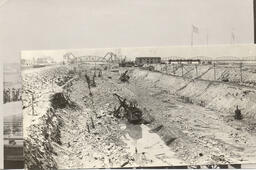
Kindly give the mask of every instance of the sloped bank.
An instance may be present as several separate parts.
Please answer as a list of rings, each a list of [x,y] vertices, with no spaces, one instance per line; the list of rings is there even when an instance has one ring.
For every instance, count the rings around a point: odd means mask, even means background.
[[[225,114],[224,116],[233,116],[237,105],[240,108],[245,119],[255,119],[256,113],[256,89],[237,86],[229,84],[218,83],[214,82],[197,80],[186,79],[179,77],[175,77],[157,72],[152,72],[145,70],[134,69],[131,72],[132,79],[135,81],[145,81],[150,86],[155,86],[167,91],[171,94],[173,94],[185,101],[191,103],[200,105],[206,108],[218,111]]]
[[[50,103],[51,101],[51,107],[47,111],[40,119],[38,125],[33,125],[29,127],[29,131],[33,132],[28,137],[25,141],[24,151],[25,159],[25,167],[28,169],[58,169],[57,164],[53,156],[58,154],[54,150],[54,145],[62,145],[61,138],[61,129],[64,124],[63,118],[62,120],[60,113],[56,110],[65,108],[70,109],[76,109],[76,105],[69,100],[69,99],[65,97],[63,93],[56,93],[51,96]]]

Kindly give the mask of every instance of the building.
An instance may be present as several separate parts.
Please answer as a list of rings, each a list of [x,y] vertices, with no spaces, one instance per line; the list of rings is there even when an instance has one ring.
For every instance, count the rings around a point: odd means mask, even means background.
[[[21,67],[24,68],[28,67],[32,67],[34,63],[33,60],[25,59],[21,59]]]
[[[46,56],[48,57],[38,57],[36,60],[36,64],[41,65],[47,65],[54,64],[55,63],[52,57]]]
[[[152,64],[158,64],[159,63],[160,65],[161,61],[161,57],[136,57],[135,62],[136,65]]]

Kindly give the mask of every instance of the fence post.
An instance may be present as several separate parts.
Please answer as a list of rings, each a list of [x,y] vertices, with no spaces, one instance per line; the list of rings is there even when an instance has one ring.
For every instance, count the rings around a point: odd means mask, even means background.
[[[88,123],[86,122],[87,130],[89,134],[90,132],[90,128]]]
[[[197,64],[195,65],[196,71],[196,77],[198,77],[198,71]]]
[[[244,64],[240,63],[240,80],[241,84],[243,81],[242,72],[242,68],[243,66],[242,65]]]
[[[92,126],[92,128],[96,128],[95,127],[94,121],[92,117],[90,117]]]
[[[183,76],[183,64],[181,64],[182,72],[182,78]]]
[[[34,115],[34,94],[32,92],[32,115]]]
[[[53,82],[53,78],[51,82],[52,86],[52,92],[54,92]]]
[[[214,79],[216,82],[216,67],[215,69],[216,66],[214,62],[213,66],[214,70]]]

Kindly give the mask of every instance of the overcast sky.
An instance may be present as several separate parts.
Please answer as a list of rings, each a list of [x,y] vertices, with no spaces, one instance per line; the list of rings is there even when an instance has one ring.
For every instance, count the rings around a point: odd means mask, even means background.
[[[6,62],[20,62],[20,50],[75,49],[87,48],[126,47],[139,47],[181,45],[190,45],[191,41],[192,24],[198,28],[198,33],[193,34],[194,45],[207,44],[207,34],[209,44],[252,43],[253,43],[253,0],[0,0],[0,57]],[[152,54],[158,55],[158,51],[151,51]],[[234,40],[232,40],[232,31],[234,35]]]
[[[243,59],[256,60],[256,45],[251,44],[243,45],[227,45],[193,46],[194,47],[188,46],[166,46],[147,48],[119,48],[113,49],[109,48],[91,49],[80,49],[58,50],[28,51],[22,51],[20,56],[24,59],[32,59],[35,57],[50,56],[54,57],[58,61],[63,61],[63,55],[71,52],[75,56],[84,56],[88,55],[104,57],[105,54],[109,52],[113,52],[122,58],[126,56],[128,60],[133,60],[137,57],[143,57],[156,56],[164,58],[172,57],[173,58],[195,58],[216,59]]]
[[[194,32],[194,45],[206,44],[208,32],[208,44],[253,43],[253,0],[149,0],[46,0],[1,0],[0,15],[0,55],[10,62],[17,61],[21,50],[63,49],[88,48],[123,47],[133,47],[179,45],[190,45],[191,39],[192,24],[196,26],[199,30],[198,34]],[[232,31],[236,38],[232,41]]]

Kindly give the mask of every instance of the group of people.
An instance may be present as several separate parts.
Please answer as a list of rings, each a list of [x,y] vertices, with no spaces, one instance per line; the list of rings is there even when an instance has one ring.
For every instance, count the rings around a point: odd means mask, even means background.
[[[8,89],[4,89],[4,103],[19,101],[21,101],[21,95],[22,97],[21,90],[19,87],[18,89],[14,88],[6,88]]]

